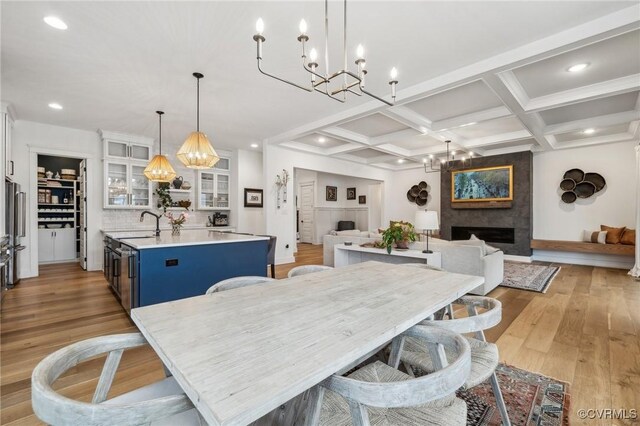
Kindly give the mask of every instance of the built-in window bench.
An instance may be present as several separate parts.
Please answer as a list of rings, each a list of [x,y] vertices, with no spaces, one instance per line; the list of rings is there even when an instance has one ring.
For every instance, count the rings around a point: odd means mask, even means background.
[[[635,254],[635,246],[631,245],[613,244],[601,244],[575,241],[545,240],[535,239],[531,241],[531,247],[534,251],[533,259],[536,260],[556,262],[620,268],[627,268],[633,266],[633,257]],[[567,252],[564,254],[558,254],[553,252]]]

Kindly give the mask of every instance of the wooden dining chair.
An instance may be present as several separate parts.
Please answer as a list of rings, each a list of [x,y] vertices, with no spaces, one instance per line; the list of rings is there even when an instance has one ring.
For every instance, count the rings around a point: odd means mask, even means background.
[[[465,337],[471,347],[471,372],[463,387],[465,389],[470,389],[489,379],[504,425],[510,425],[508,414],[495,372],[499,362],[499,354],[497,345],[487,342],[483,331],[501,323],[501,302],[493,298],[478,296],[464,296],[454,303],[465,305],[469,316],[448,320],[426,320],[420,324],[436,326],[459,333],[474,333],[474,337]],[[399,357],[406,369],[412,374],[412,366],[427,373],[434,370],[433,358],[425,350],[425,345],[417,339],[407,338]],[[451,359],[456,356],[455,352],[447,351],[446,356]],[[478,313],[478,308],[485,309],[483,313]]]
[[[271,278],[275,278],[275,256],[277,240],[277,236],[265,235],[259,235],[269,238],[268,246],[267,259],[267,264],[270,268]]]
[[[140,333],[132,333],[98,337],[78,342],[63,348],[49,355],[37,365],[32,374],[32,407],[37,417],[45,423],[53,425],[114,425],[121,424],[134,425],[151,424],[155,426],[166,425],[203,425],[199,414],[173,377],[168,378],[108,400],[106,400],[124,350],[146,345],[146,341]],[[104,353],[108,354],[91,402],[77,401],[64,396],[53,390],[52,385],[62,374],[87,359]]]
[[[291,278],[297,276],[334,269],[333,267],[321,265],[303,265],[296,267],[292,268],[288,273],[288,278]]]
[[[218,292],[252,285],[266,282],[275,281],[275,279],[267,277],[257,276],[241,276],[227,279],[219,282],[210,287],[206,292],[206,294],[210,294]]]
[[[458,334],[435,326],[415,326],[398,337],[394,342],[410,337],[423,342],[438,361],[439,367],[435,373],[416,378],[412,377],[379,361],[366,365],[346,377],[334,375],[322,382],[311,390],[306,420],[307,426],[319,425],[328,426],[356,425],[360,426],[377,424],[419,426],[431,425],[464,425],[466,421],[467,404],[455,396],[455,392],[465,381],[470,371],[470,350],[468,342]],[[444,355],[444,346],[458,355],[448,363]]]

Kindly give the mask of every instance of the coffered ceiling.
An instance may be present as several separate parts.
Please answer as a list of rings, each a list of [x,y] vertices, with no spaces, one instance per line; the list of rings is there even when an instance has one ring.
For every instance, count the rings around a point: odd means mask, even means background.
[[[195,125],[195,82],[190,73],[197,71],[206,74],[201,86],[201,126],[218,148],[250,148],[251,143],[262,142],[390,169],[421,167],[423,159],[444,154],[444,140],[452,140],[452,149],[484,155],[521,150],[546,150],[638,139],[640,75],[640,4],[636,1],[505,1],[499,2],[349,1],[349,53],[362,41],[367,55],[368,89],[388,98],[388,71],[394,65],[400,70],[397,102],[392,108],[363,96],[341,104],[318,94],[310,94],[259,74],[255,64],[254,23],[259,16],[265,20],[264,66],[271,72],[303,84],[296,29],[299,18],[307,19],[312,46],[322,46],[322,0],[289,2],[274,1],[174,2],[5,1],[1,2],[1,99],[13,105],[17,118],[89,130],[103,129],[153,137],[157,135],[156,109],[164,109],[163,138],[169,145],[181,143]],[[338,35],[342,3],[330,3],[331,43],[330,64],[340,63]],[[41,21],[47,15],[60,16],[70,27],[65,31],[53,30]],[[566,70],[577,63],[589,64],[582,72],[571,73]],[[47,108],[49,102],[58,102],[65,108],[55,111]]]
[[[396,104],[392,108],[370,102],[366,108],[357,108],[271,138],[269,142],[296,149],[308,150],[296,142],[311,129],[317,135],[330,136],[343,142],[324,148],[315,146],[314,152],[393,170],[421,167],[432,158],[436,159],[445,157],[445,140],[450,140],[458,158],[471,155],[482,156],[527,150],[537,151],[559,149],[640,139],[640,16],[637,5],[620,13],[615,13],[479,62],[399,92]],[[571,66],[587,64],[581,71],[570,71]]]

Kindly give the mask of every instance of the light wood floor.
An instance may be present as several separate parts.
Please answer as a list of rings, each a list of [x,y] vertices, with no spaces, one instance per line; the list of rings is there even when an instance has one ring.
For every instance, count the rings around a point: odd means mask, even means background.
[[[487,338],[499,345],[502,360],[515,366],[572,383],[572,423],[582,423],[575,414],[578,409],[600,408],[631,409],[640,407],[640,284],[627,276],[623,270],[566,265],[562,265],[562,269],[546,294],[542,294],[499,287],[490,294],[503,302],[503,322],[487,332]],[[0,403],[0,424],[26,425],[39,424],[30,408],[30,375],[36,364],[46,355],[73,342],[100,335],[130,332],[137,330],[108,289],[101,272],[84,272],[75,264],[41,267],[41,277],[22,280],[21,284],[7,294],[3,302],[1,318]],[[125,352],[110,397],[164,378],[161,363],[150,348],[145,347]],[[58,388],[65,395],[86,401],[90,400],[104,359],[96,359],[75,368],[57,382]],[[322,246],[300,245],[296,264],[277,266],[276,273],[278,278],[286,277],[288,270],[299,264],[322,264]],[[588,421],[587,424],[626,424],[622,421]]]

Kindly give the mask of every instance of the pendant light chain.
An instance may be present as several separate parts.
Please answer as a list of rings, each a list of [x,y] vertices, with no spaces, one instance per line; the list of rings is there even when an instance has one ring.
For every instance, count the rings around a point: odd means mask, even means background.
[[[197,132],[199,132],[199,85],[200,79],[201,78],[197,77]]]

